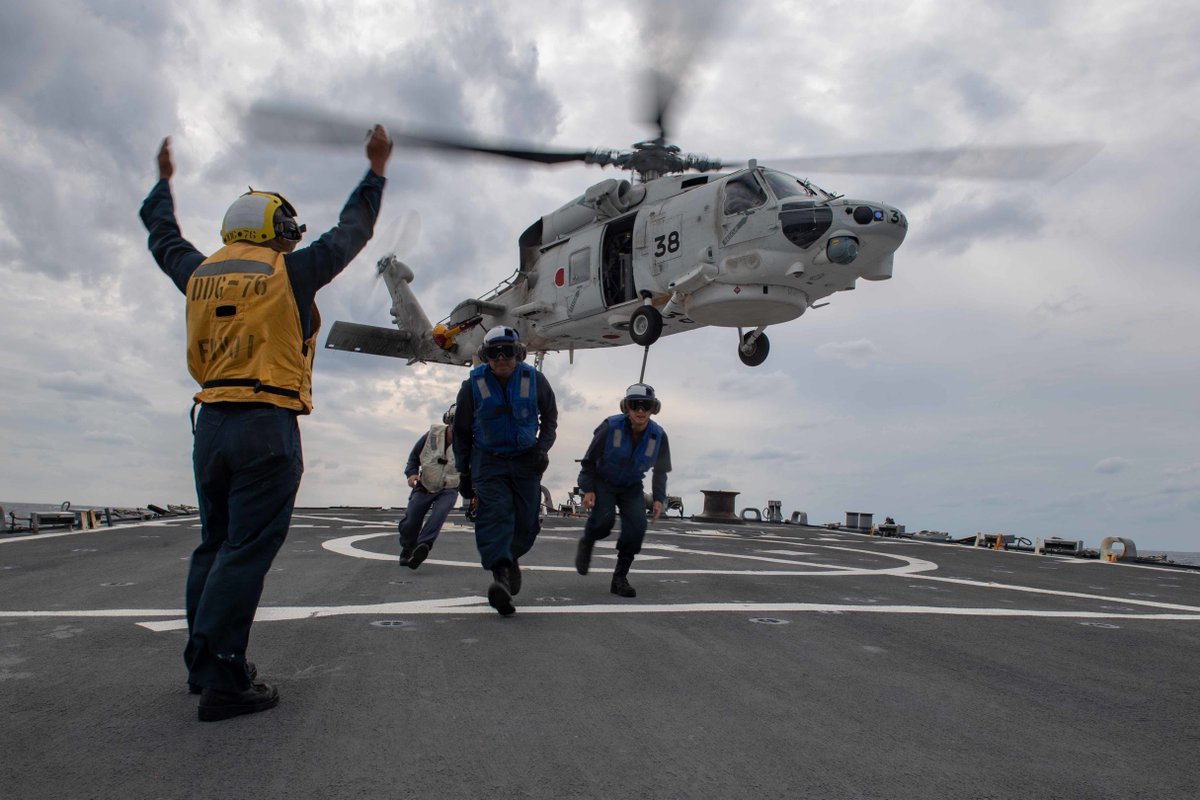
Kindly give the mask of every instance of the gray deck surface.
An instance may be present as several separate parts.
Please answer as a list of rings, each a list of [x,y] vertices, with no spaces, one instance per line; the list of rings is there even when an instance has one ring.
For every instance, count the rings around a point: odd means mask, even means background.
[[[68,535],[0,536],[0,798],[31,798],[1190,798],[1200,796],[1200,573],[879,538],[791,525],[722,526],[677,519],[654,526],[630,577],[639,597],[625,600],[608,593],[612,541],[598,545],[591,575],[579,577],[570,565],[583,521],[550,517],[528,558],[516,616],[502,619],[485,604],[489,577],[478,565],[471,532],[456,510],[427,562],[415,571],[397,566],[394,510],[300,509],[269,579],[249,650],[264,679],[279,686],[282,702],[271,712],[200,724],[183,667],[182,586],[199,524],[187,516]]]

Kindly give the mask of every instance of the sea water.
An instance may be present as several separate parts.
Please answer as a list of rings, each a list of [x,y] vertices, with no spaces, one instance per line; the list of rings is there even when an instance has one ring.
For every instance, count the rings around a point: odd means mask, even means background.
[[[1139,555],[1151,555],[1160,553],[1165,556],[1168,560],[1180,564],[1184,564],[1200,566],[1200,553],[1196,552],[1176,551],[1149,551],[1143,552],[1139,550]]]

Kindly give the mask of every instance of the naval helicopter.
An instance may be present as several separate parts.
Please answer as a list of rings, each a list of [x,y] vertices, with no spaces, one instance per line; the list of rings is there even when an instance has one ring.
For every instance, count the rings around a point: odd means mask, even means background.
[[[893,277],[894,255],[908,233],[908,220],[899,208],[883,202],[845,197],[783,170],[796,167],[826,171],[1015,179],[1065,174],[1092,156],[1099,146],[1088,142],[967,148],[726,164],[717,159],[683,152],[668,140],[664,121],[669,95],[659,100],[654,121],[660,135],[622,150],[555,151],[541,148],[495,145],[458,136],[393,131],[396,146],[475,154],[546,164],[578,162],[627,170],[634,179],[606,178],[552,212],[532,222],[519,237],[516,271],[488,292],[462,300],[441,320],[432,324],[410,287],[416,273],[393,253],[378,260],[377,269],[390,294],[394,329],[345,321],[334,322],[325,348],[401,358],[409,362],[472,366],[484,334],[497,324],[516,328],[539,367],[546,352],[568,352],[633,344],[648,348],[661,337],[709,326],[737,329],[737,356],[749,367],[765,362],[771,345],[764,329],[800,318],[807,310],[827,305],[830,295]],[[249,133],[279,143],[360,144],[366,125],[308,109],[259,102],[250,107],[246,118]]]

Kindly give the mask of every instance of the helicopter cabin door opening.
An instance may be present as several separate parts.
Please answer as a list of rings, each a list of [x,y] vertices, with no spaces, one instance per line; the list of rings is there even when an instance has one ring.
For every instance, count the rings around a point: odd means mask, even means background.
[[[636,214],[631,214],[607,224],[602,238],[600,272],[603,304],[607,308],[622,305],[637,298],[637,294],[633,273],[633,231]]]

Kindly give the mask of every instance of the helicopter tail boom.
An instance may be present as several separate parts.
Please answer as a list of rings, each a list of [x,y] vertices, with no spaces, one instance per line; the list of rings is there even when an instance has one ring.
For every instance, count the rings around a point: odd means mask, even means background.
[[[469,367],[472,359],[436,346],[431,335],[427,333],[422,337],[415,336],[410,332],[389,328],[342,321],[336,321],[330,330],[325,345],[326,349],[337,350],[406,359],[408,363],[429,362]]]
[[[433,328],[410,286],[414,276],[412,269],[391,254],[378,261],[378,273],[386,285],[392,300],[391,313],[397,329],[339,321],[334,324],[326,340],[326,348],[408,359],[409,363],[426,362],[466,365],[471,364],[471,356],[462,354],[454,341],[455,336],[472,325],[461,325],[449,330],[443,324]]]

